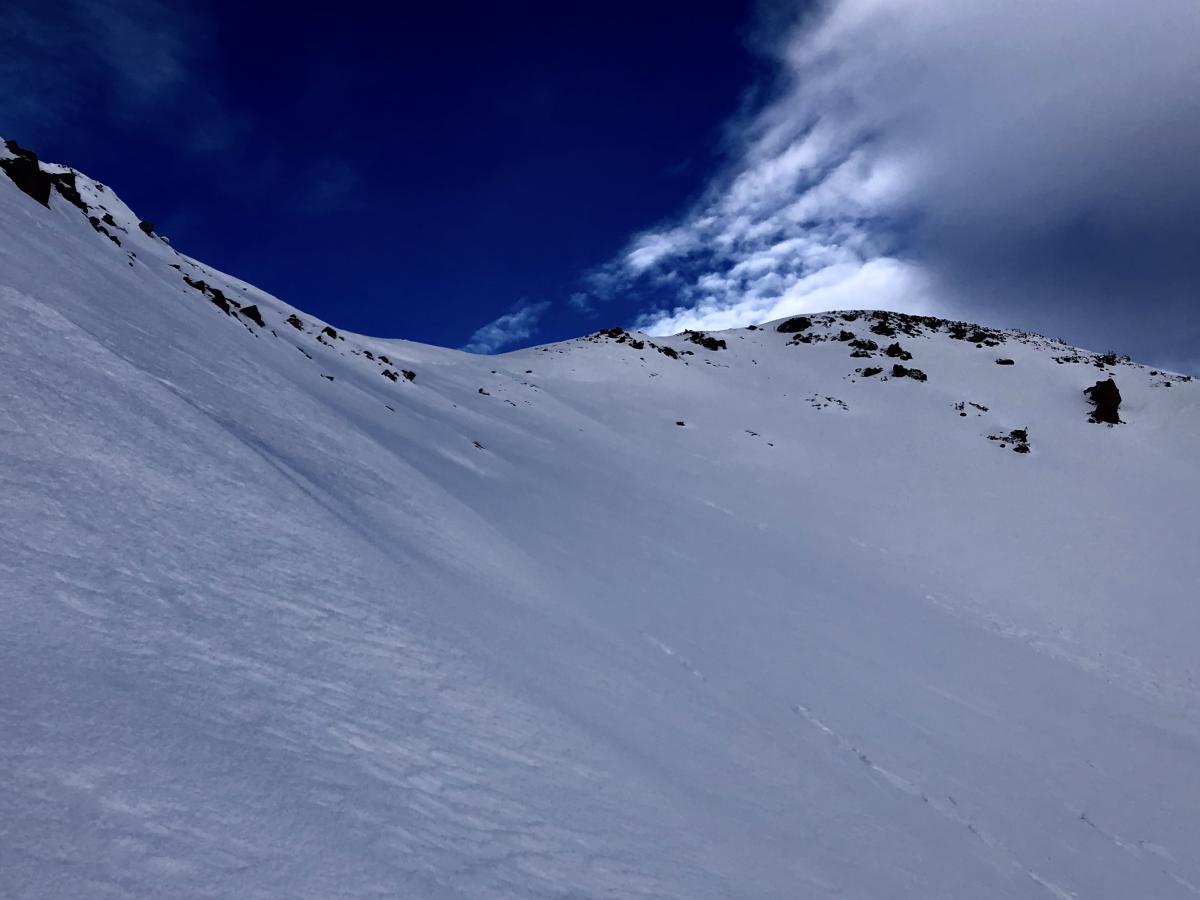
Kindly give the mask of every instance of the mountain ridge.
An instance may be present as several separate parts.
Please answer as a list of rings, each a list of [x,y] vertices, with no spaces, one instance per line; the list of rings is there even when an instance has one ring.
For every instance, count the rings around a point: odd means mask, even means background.
[[[134,225],[149,237],[169,246],[169,240],[155,232],[153,223],[140,218],[103,184],[68,166],[41,161],[36,154],[13,141],[0,138],[0,168],[21,191],[48,209],[52,192],[81,211],[95,230],[120,248],[121,242],[115,231],[128,235]],[[943,329],[962,341],[976,333],[984,340],[993,341],[1000,335],[1021,340],[1038,339],[1091,357],[1092,361],[1133,362],[1128,356],[1121,356],[1110,350],[1103,353],[1086,350],[1038,333],[928,315],[919,315],[864,308],[810,313],[806,315],[826,325],[831,324],[830,315],[840,315],[845,322],[872,317],[886,328],[889,320],[900,323],[901,332],[913,335],[913,328]],[[254,290],[257,297],[268,297],[279,310],[299,315],[303,311],[257,289],[242,280],[207,266],[172,249],[172,253],[187,263],[195,274],[207,275],[225,282],[227,286],[214,295],[202,278],[195,279],[183,271],[183,262],[173,265],[180,273],[185,283],[197,290],[225,313],[242,307],[241,303],[224,295],[231,284],[237,290]],[[774,328],[786,321],[806,318],[806,316],[785,316],[759,325],[711,332],[715,334]],[[336,333],[353,333],[305,313],[321,332],[326,326]],[[614,338],[625,331],[615,326],[573,340],[581,340],[610,333]],[[29,183],[29,166],[40,172],[44,179],[35,186]],[[83,200],[76,186],[76,179],[82,179],[88,199]],[[883,329],[871,333],[888,337],[895,335]],[[365,340],[396,340],[356,335]],[[676,337],[703,333],[686,330]],[[1185,380],[1191,380],[1191,376],[1168,372]],[[122,224],[113,219],[114,211],[121,218]],[[103,219],[93,216],[93,212],[103,213]],[[18,163],[22,168],[14,169],[9,166]],[[639,332],[643,341],[649,336]]]

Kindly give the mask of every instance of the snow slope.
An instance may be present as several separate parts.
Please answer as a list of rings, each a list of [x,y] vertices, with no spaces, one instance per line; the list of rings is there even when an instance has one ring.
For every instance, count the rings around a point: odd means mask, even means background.
[[[78,204],[55,185],[45,206],[0,176],[0,410],[0,895],[5,897],[538,898],[1186,898],[1200,894],[1200,701],[1198,666],[1200,388],[1191,380],[1029,335],[867,313],[816,316],[803,331],[739,330],[711,336],[720,346],[617,332],[491,357],[345,333],[175,251],[103,186],[77,174]],[[1121,389],[1121,425],[1092,424],[1083,389],[1111,375]],[[857,358],[841,331],[879,345]],[[926,381],[890,376],[896,363],[925,372]],[[1013,453],[1012,429],[1026,429],[1029,453]],[[885,357],[894,341],[914,358]]]

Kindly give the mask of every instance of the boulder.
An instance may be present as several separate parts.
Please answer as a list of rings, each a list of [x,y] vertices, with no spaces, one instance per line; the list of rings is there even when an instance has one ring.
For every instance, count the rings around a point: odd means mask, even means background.
[[[239,309],[240,313],[260,327],[265,327],[265,323],[257,306],[253,305],[249,305]]]
[[[41,171],[36,154],[21,147],[15,141],[9,140],[4,143],[9,151],[15,154],[14,158],[0,160],[0,167],[19,189],[44,206],[48,207],[53,180],[49,174]]]
[[[1091,387],[1086,389],[1085,393],[1094,407],[1089,417],[1090,421],[1094,423],[1117,424],[1121,422],[1118,411],[1121,401],[1121,393],[1112,377],[1102,381],[1098,381]]]
[[[781,323],[776,327],[776,331],[782,333],[796,333],[804,331],[811,327],[812,323],[811,319],[803,316],[788,319]]]

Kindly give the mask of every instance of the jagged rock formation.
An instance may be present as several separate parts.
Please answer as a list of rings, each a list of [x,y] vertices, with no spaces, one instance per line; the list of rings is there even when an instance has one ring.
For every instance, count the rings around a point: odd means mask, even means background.
[[[1112,377],[1102,381],[1098,381],[1084,392],[1094,407],[1089,418],[1093,423],[1119,424],[1120,420],[1118,411],[1121,403],[1121,393]]]

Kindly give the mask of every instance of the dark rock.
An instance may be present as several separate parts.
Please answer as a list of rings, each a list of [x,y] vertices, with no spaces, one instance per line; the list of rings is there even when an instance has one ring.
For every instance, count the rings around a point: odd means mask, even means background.
[[[211,302],[223,309],[226,312],[230,312],[230,306],[240,308],[241,304],[229,298],[218,288],[209,285],[208,290]]]
[[[960,322],[947,323],[949,336],[954,339],[961,340],[981,346],[996,346],[1006,340],[1002,334]]]
[[[677,420],[675,424],[678,426],[683,427],[685,426],[685,422],[681,420]]]
[[[183,279],[189,286],[205,295],[207,299],[227,314],[232,314],[232,310],[229,301],[219,289],[211,287],[202,280],[195,280],[184,274]]]
[[[0,160],[0,168],[20,190],[44,206],[49,207],[49,199],[53,182],[49,174],[41,171],[36,154],[19,146],[14,140],[7,140],[5,145],[9,151],[15,154],[15,158]]]
[[[685,331],[684,333],[688,340],[693,343],[712,351],[727,349],[726,342],[722,339],[716,339],[701,332],[693,331]]]
[[[841,342],[847,342],[855,340],[855,333],[845,330],[841,330],[836,339]]]
[[[889,324],[885,321],[881,321],[874,324],[870,329],[871,332],[877,335],[888,337],[892,337],[896,335],[896,330]]]
[[[17,157],[29,162],[38,163],[38,156],[32,151],[20,146],[17,141],[10,139],[4,142],[6,148]]]
[[[253,305],[249,305],[241,308],[240,313],[260,327],[264,327],[265,323],[257,306]]]
[[[488,392],[484,389],[482,387],[478,389],[478,393],[481,395],[490,396],[489,392]]]
[[[1091,422],[1096,423],[1118,424],[1121,422],[1118,412],[1121,401],[1121,395],[1114,380],[1110,378],[1099,382],[1084,391],[1094,407],[1089,417]]]
[[[76,173],[72,172],[64,173],[51,173],[50,178],[52,183],[56,188],[61,196],[86,215],[89,209],[79,193],[76,184]]]
[[[88,216],[88,221],[95,231],[107,237],[118,246],[121,246],[121,241],[101,224],[101,220],[94,216]]]
[[[644,341],[640,340],[630,340],[629,345],[632,349],[639,350],[644,349],[645,345]]]
[[[656,348],[663,354],[673,359],[678,359],[679,355],[677,351],[670,347],[660,346]]]
[[[1030,447],[1027,429],[1022,428],[1020,429],[1014,429],[1007,433],[993,434],[988,437],[989,440],[999,442],[1002,449],[1006,449],[1010,443],[1014,452],[1025,454],[1030,452]]]
[[[148,220],[141,220],[138,224],[139,229],[148,236],[153,236],[155,228],[154,223]]]
[[[867,367],[861,370],[861,375],[868,378],[879,374],[884,370],[879,367]]]
[[[326,326],[322,328],[321,334],[337,339],[339,336],[336,330],[329,326]]]
[[[897,378],[906,377],[923,382],[927,380],[926,374],[921,370],[913,368],[907,368],[899,364],[894,364],[892,370],[892,376]]]
[[[285,321],[297,330],[302,330],[303,326],[302,320],[296,314],[291,314]]]
[[[894,358],[898,358],[902,360],[907,361],[912,359],[912,354],[902,348],[898,342],[888,346],[884,352],[887,357]]]
[[[780,333],[795,333],[804,331],[812,326],[812,321],[808,317],[801,316],[788,319],[781,323],[776,327],[776,331]]]
[[[415,372],[411,370],[403,369],[402,372],[403,377],[410,382],[415,380],[416,376]]]
[[[1013,359],[1007,358],[999,358],[995,360],[996,365],[1007,366],[1011,366],[1015,364]]]
[[[865,351],[875,351],[879,349],[878,345],[875,341],[868,339],[857,339],[850,342],[850,346],[858,350]]]
[[[386,378],[394,382],[398,381],[398,374],[390,369],[384,369],[381,374]]]

